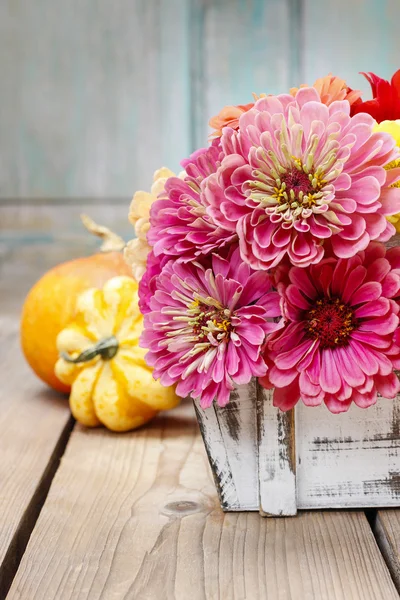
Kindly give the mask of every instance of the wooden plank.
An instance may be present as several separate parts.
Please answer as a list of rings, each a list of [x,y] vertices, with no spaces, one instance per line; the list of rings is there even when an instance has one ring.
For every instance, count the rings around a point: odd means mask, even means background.
[[[400,591],[400,510],[389,509],[378,511],[374,525],[374,531],[380,548],[398,591]]]
[[[310,408],[300,403],[296,406],[297,497],[298,508],[370,507],[398,506],[400,502],[400,437],[399,433],[400,411],[400,397],[393,400],[379,398],[376,404],[367,410],[352,406],[347,413],[332,415],[325,406]]]
[[[207,126],[210,117],[218,113],[224,105],[245,104],[252,101],[252,92],[281,93],[286,92],[299,77],[298,0],[224,0],[217,2],[209,0],[194,0],[191,21],[192,55],[192,97],[194,105],[193,141],[198,148],[205,145],[209,130]]]
[[[99,239],[89,234],[82,225],[80,218],[82,212],[90,215],[93,219],[118,233],[127,240],[135,236],[133,229],[127,218],[129,205],[129,200],[121,202],[111,198],[108,202],[86,199],[71,201],[62,199],[49,201],[13,200],[0,202],[0,294],[1,310],[14,313],[20,309],[24,298],[30,288],[42,274],[52,267],[61,262],[93,253],[100,247]]]
[[[311,85],[318,78],[331,72],[345,79],[352,88],[361,89],[365,94],[366,99],[371,98],[370,86],[363,77],[357,74],[361,71],[374,72],[384,78],[390,78],[399,67],[398,58],[400,51],[400,39],[398,33],[398,23],[400,19],[400,5],[398,0],[351,0],[351,10],[349,10],[349,0],[336,0],[334,10],[326,3],[319,0],[302,0],[302,56],[303,67],[302,80],[292,84],[307,83]],[[357,36],[354,32],[363,32]]]
[[[266,516],[296,515],[297,511],[296,484],[295,425],[295,410],[284,413],[273,407],[272,401],[273,391],[264,389],[259,385],[257,402],[258,428],[258,445],[259,461],[258,470],[260,490],[260,511]]]
[[[76,426],[8,596],[8,600],[79,599],[84,600],[124,598],[193,600],[260,599],[264,598],[324,600],[393,600],[398,597],[364,513],[302,513],[295,519],[263,519],[256,513],[223,513],[220,508],[191,404],[185,404],[167,416],[160,416],[147,427],[125,435],[117,435],[102,429],[89,431]]]
[[[5,0],[0,3],[0,70],[2,77],[2,106],[0,112],[0,196],[32,197],[131,196],[135,189],[149,187],[153,171],[164,164],[175,170],[179,162],[189,151],[189,101],[188,2],[184,0],[160,0],[156,3],[145,0],[87,0],[83,2],[65,2],[61,0],[38,0],[34,3]]]
[[[37,380],[25,364],[20,354],[18,335],[18,324],[15,319],[0,317],[0,457],[0,598],[4,598],[14,575],[46,495],[61,455],[65,447],[72,425],[68,404],[65,397],[52,392]]]

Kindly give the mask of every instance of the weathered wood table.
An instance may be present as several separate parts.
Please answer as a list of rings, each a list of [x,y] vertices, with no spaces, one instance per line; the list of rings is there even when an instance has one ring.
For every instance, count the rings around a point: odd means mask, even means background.
[[[67,213],[59,206],[0,204],[0,508],[0,599],[47,600],[81,599],[190,600],[327,599],[388,600],[399,598],[400,580],[400,510],[362,511],[303,512],[293,519],[264,519],[255,513],[225,513],[221,512],[191,403],[186,403],[168,415],[160,415],[151,425],[130,434],[113,434],[103,429],[87,430],[72,421],[66,398],[46,388],[32,374],[20,354],[18,336],[18,314],[26,291],[42,272],[59,261],[89,251],[78,222],[79,204],[69,207]],[[85,208],[94,217],[127,234],[125,222],[126,206]]]

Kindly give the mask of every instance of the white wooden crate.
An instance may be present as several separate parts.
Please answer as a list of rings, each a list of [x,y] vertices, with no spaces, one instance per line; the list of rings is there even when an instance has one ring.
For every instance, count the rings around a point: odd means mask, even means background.
[[[352,406],[347,413],[332,415],[325,406],[307,408],[300,401],[294,410],[284,413],[272,406],[272,391],[265,390],[254,381],[233,391],[229,405],[223,409],[215,405],[204,411],[196,401],[195,408],[222,507],[225,511],[256,511],[269,516],[282,516],[295,515],[298,509],[385,507],[400,505],[400,399],[390,400],[379,398],[376,405],[366,410]]]

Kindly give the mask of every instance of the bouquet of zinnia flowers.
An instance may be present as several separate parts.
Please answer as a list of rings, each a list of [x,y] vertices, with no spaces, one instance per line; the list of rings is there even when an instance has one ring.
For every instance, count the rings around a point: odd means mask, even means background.
[[[377,394],[393,399],[400,389],[395,369],[400,368],[399,302],[400,298],[400,247],[386,248],[385,243],[396,234],[400,210],[400,116],[400,70],[388,82],[371,73],[365,74],[372,87],[373,100],[362,101],[360,92],[350,89],[341,78],[328,76],[284,94],[254,96],[254,103],[226,107],[209,122],[214,130],[209,147],[199,149],[181,164],[185,172],[178,177],[165,169],[156,173],[153,193],[137,192],[132,200],[131,217],[139,238],[128,245],[127,254],[140,278],[140,307],[145,316],[141,345],[148,349],[146,360],[163,385],[175,385],[178,395],[200,399],[202,407],[209,407],[214,400],[224,407],[236,385],[246,384],[255,376],[264,387],[274,387],[274,405],[288,411],[301,399],[308,407],[325,403],[333,413],[345,412],[352,402],[365,409],[376,402]]]

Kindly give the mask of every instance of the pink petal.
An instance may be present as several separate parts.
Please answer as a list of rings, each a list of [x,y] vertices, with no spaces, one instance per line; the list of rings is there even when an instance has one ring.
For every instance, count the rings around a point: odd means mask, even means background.
[[[367,218],[371,215],[366,215],[362,216],[357,214],[353,214],[351,218],[351,224],[344,227],[341,233],[341,237],[347,240],[358,240],[366,230],[366,223],[368,224]],[[376,235],[378,235],[382,232],[383,228],[382,226]],[[377,217],[374,214],[373,217]],[[367,228],[368,232],[369,232],[368,226]]]
[[[308,396],[318,396],[321,392],[321,387],[313,383],[312,382],[307,372],[305,371],[301,371],[299,379],[299,384],[302,397],[304,394]]]
[[[368,267],[368,276],[371,281],[376,281],[381,282],[390,270],[391,266],[388,260],[384,258],[378,258],[371,263]]]
[[[352,306],[359,304],[376,300],[382,295],[382,287],[380,283],[376,282],[367,282],[357,289],[350,299],[350,302]]]
[[[373,353],[372,353],[360,343],[352,338],[349,344],[353,353],[354,358],[357,364],[359,365],[366,375],[371,376],[376,374],[379,369],[379,365],[377,360]]]
[[[291,282],[299,288],[307,297],[311,299],[315,299],[317,292],[306,270],[302,268],[298,267],[293,267],[290,271],[289,275]]]
[[[380,201],[382,205],[381,214],[386,215],[391,215],[396,214],[400,212],[400,188],[383,188],[380,197]]]
[[[398,293],[400,289],[400,276],[392,272],[388,273],[382,282],[382,293],[385,297],[390,298],[395,297]]]
[[[310,310],[311,306],[309,302],[294,284],[288,286],[286,290],[286,296],[289,301],[296,307],[300,309],[306,310]]]
[[[325,397],[325,403],[330,412],[334,414],[338,414],[343,412],[347,412],[351,404],[351,400],[340,401],[335,397],[330,395]]]
[[[290,350],[279,355],[276,359],[275,363],[278,368],[283,369],[288,369],[293,368],[296,364],[307,352],[311,348],[312,344],[312,340],[307,339],[296,347]]]
[[[367,320],[363,322],[359,325],[359,331],[368,332],[370,331],[378,333],[381,335],[386,335],[394,332],[397,327],[399,323],[399,317],[391,313],[387,317],[373,318]]]
[[[353,388],[364,384],[365,380],[365,376],[358,364],[351,360],[348,355],[347,348],[343,347],[344,348],[336,348],[336,364],[338,365],[338,369],[346,383]]]
[[[275,386],[280,388],[285,387],[289,385],[298,377],[298,373],[295,369],[283,370],[279,369],[274,364],[269,371],[268,375],[269,377],[269,381]]]
[[[342,298],[345,303],[349,302],[352,295],[361,285],[364,282],[367,272],[366,268],[362,265],[359,265],[349,273],[344,289],[342,296]]]
[[[376,403],[377,396],[376,389],[374,389],[370,392],[367,392],[363,394],[360,393],[356,390],[353,391],[352,399],[358,407],[363,408],[368,408]]]
[[[286,387],[282,388],[275,388],[273,402],[273,406],[280,408],[283,412],[287,411],[291,409],[295,406],[299,399],[300,395],[298,380],[296,379],[293,383]]]
[[[339,234],[332,237],[332,243],[333,249],[336,255],[340,258],[349,258],[353,256],[358,252],[365,249],[370,241],[370,237],[366,232],[357,240],[346,240],[342,238]]]
[[[335,353],[331,349],[327,348],[321,353],[321,369],[319,381],[321,388],[325,391],[333,394],[339,391],[341,384],[341,378],[339,374],[339,370],[336,363],[335,358]]]
[[[385,376],[378,375],[374,378],[377,389],[380,394],[385,398],[393,398],[399,393],[400,389],[400,383],[398,377],[394,372],[390,374]]]

